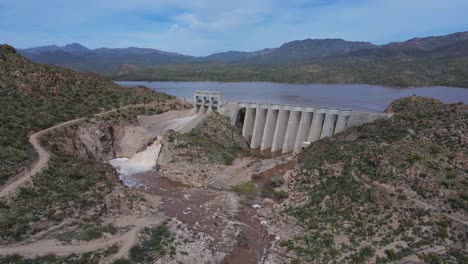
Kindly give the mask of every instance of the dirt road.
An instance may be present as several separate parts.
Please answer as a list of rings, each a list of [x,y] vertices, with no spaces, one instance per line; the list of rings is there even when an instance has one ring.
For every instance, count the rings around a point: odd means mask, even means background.
[[[119,251],[115,254],[109,257],[106,262],[107,262],[124,257],[129,250],[136,242],[138,232],[145,227],[160,224],[166,218],[162,215],[160,216],[146,217],[128,216],[115,220],[115,225],[122,227],[131,225],[133,227],[125,233],[119,236],[87,242],[82,242],[77,245],[62,245],[60,241],[54,240],[41,240],[30,244],[9,246],[0,248],[0,255],[19,254],[23,256],[41,256],[53,253],[57,255],[68,255],[73,253],[78,254],[87,252],[96,251],[97,249],[109,247],[115,244],[119,245]]]
[[[3,188],[0,192],[0,198],[5,197],[12,193],[21,185],[39,172],[46,167],[50,158],[50,153],[44,148],[40,144],[40,137],[44,134],[54,129],[69,125],[75,123],[79,122],[83,120],[83,118],[79,118],[59,124],[55,126],[51,127],[33,134],[29,138],[29,142],[31,143],[38,154],[38,159],[32,163],[32,167],[28,170],[26,170],[15,177],[15,180],[10,183]]]

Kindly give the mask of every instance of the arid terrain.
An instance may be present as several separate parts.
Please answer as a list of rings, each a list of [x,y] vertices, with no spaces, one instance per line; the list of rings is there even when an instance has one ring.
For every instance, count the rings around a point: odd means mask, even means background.
[[[429,98],[411,97],[394,101],[387,110],[393,117],[345,130],[332,137],[316,141],[298,155],[288,154],[277,157],[263,156],[250,149],[239,128],[231,126],[229,119],[214,111],[199,118],[189,105],[172,97],[140,87],[133,89],[123,88],[95,75],[78,74],[62,68],[34,64],[19,56],[9,46],[0,46],[0,81],[3,103],[10,103],[3,111],[1,149],[6,158],[2,161],[0,199],[0,263],[343,263],[467,263],[468,192],[468,107],[462,103],[447,105]],[[47,119],[40,119],[45,114],[52,116]]]

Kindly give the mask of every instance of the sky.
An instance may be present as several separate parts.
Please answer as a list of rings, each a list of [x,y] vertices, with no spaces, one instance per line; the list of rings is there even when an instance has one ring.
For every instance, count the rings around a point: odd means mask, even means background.
[[[202,56],[229,50],[251,51],[279,46],[288,41],[310,38],[341,38],[346,40],[367,41],[377,44],[384,44],[394,41],[402,41],[415,37],[442,35],[468,30],[468,0],[215,0],[22,0],[0,0],[0,43],[6,43],[18,48],[26,48],[52,44],[61,45],[78,42],[89,48],[109,47],[113,48],[132,47],[145,47],[197,56]]]

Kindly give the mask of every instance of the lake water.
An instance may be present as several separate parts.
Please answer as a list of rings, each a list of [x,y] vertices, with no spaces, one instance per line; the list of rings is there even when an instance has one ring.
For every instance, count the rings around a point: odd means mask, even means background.
[[[463,102],[468,105],[468,88],[445,87],[439,86],[434,87],[402,88],[355,84],[348,85],[338,84],[285,84],[262,82],[241,82],[229,83],[207,82],[152,82],[123,81],[115,83],[125,86],[133,86],[142,85],[152,89],[182,98],[192,98],[194,90],[202,90],[219,91],[224,92],[225,101],[253,102],[276,103],[318,107],[337,107],[343,109],[384,111],[391,102],[399,98],[415,95],[429,97],[437,99],[447,103]]]

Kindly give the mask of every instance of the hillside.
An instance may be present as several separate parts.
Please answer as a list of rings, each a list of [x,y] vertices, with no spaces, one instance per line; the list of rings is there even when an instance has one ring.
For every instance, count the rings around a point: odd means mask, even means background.
[[[279,48],[254,56],[250,53],[230,53],[224,54],[216,60],[226,64],[212,63],[175,65],[161,65],[153,67],[135,67],[111,76],[118,80],[177,81],[266,81],[288,83],[338,83],[387,85],[399,87],[418,86],[447,86],[468,87],[468,32],[463,32],[445,36],[422,38],[380,46],[375,46],[369,43],[357,42],[349,42],[341,40],[312,40],[296,41],[285,44]]]
[[[77,71],[86,72],[93,72],[103,74],[108,74],[118,72],[123,65],[136,65],[140,67],[146,67],[165,64],[179,64],[193,62],[192,57],[170,52],[166,52],[155,49],[137,48],[132,47],[128,48],[115,49],[103,48],[91,50],[79,44],[75,43],[60,47],[55,45],[19,50],[18,53],[37,63],[48,64],[52,64],[66,67]]]
[[[352,52],[346,55],[347,57],[365,59],[397,58],[426,58],[445,57],[468,56],[467,49],[468,32],[461,32],[444,36],[417,38],[402,42],[393,42],[382,46],[377,49],[368,49]]]
[[[247,59],[251,59],[263,56],[272,53],[277,49],[275,48],[267,48],[262,50],[250,52],[234,51],[223,52],[212,54],[208,56],[197,59],[201,62],[213,62],[232,63],[241,62]]]
[[[270,65],[245,65],[241,64],[233,65],[214,64],[192,65],[166,65],[148,68],[136,69],[111,77],[115,80],[156,81],[217,81],[222,82],[247,81],[258,81],[288,83],[329,83],[352,84],[366,84],[383,85],[399,87],[420,86],[432,86],[436,85],[445,86],[468,87],[468,56],[461,57],[430,59],[398,59],[364,60],[345,59],[339,58],[323,60],[319,60],[315,63],[300,65],[294,64],[282,65],[278,64]]]
[[[294,238],[281,243],[277,257],[287,262],[304,263],[324,263],[336,260],[348,263],[418,263],[422,261],[429,263],[467,263],[466,230],[468,223],[468,175],[466,170],[468,139],[468,106],[461,104],[447,105],[432,99],[415,97],[397,100],[386,111],[395,113],[392,118],[349,129],[334,137],[318,141],[301,153],[298,166],[286,184],[289,197],[282,208],[273,210],[277,215],[269,220],[276,226],[295,223],[298,229]]]
[[[379,46],[366,42],[356,42],[339,39],[309,39],[288,42],[277,48],[267,49],[251,52],[233,51],[217,53],[204,57],[194,57],[152,49],[131,48],[121,49],[110,49],[104,48],[92,50],[75,43],[63,47],[49,46],[20,50],[20,53],[36,62],[59,65],[79,71],[89,71],[103,74],[117,80],[170,81],[266,81],[288,83],[358,83],[394,86],[398,87],[439,85],[446,86],[468,87],[468,31],[442,36],[417,38],[402,42],[393,42],[386,45]]]
[[[370,42],[359,42],[347,41],[340,39],[306,39],[304,40],[299,40],[286,43],[281,46],[270,53],[255,57],[250,59],[248,58],[242,63],[251,64],[303,64],[315,59],[336,56],[340,56],[361,50],[370,50],[378,47]]]
[[[32,161],[36,155],[26,136],[32,132],[38,131],[58,123],[81,117],[88,117],[95,113],[125,105],[165,100],[168,96],[156,93],[146,88],[129,89],[118,86],[109,81],[94,74],[79,74],[67,69],[54,66],[36,64],[18,55],[12,47],[1,44],[0,49],[0,107],[0,185],[13,176],[24,166]]]

